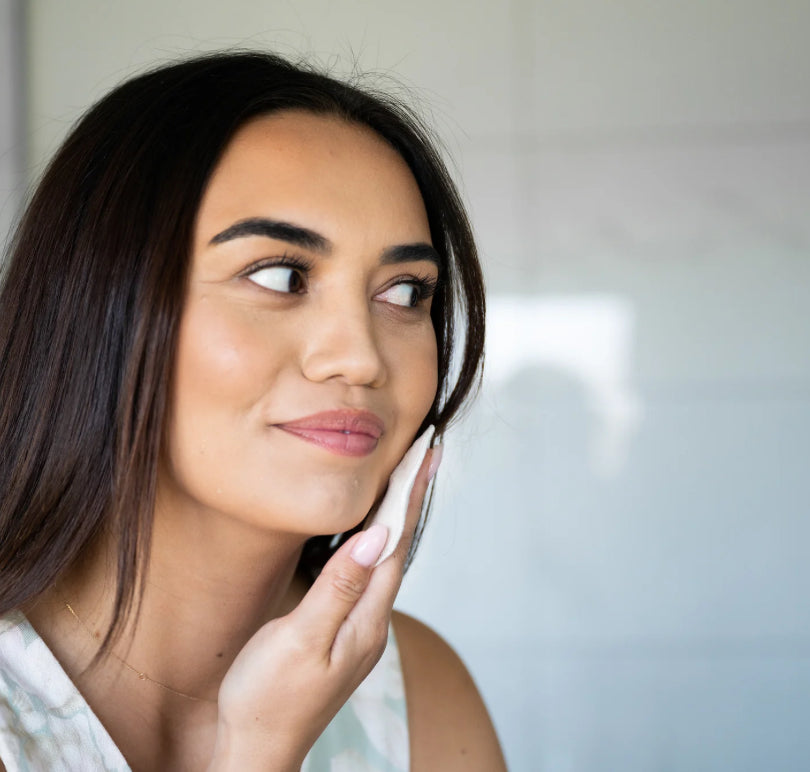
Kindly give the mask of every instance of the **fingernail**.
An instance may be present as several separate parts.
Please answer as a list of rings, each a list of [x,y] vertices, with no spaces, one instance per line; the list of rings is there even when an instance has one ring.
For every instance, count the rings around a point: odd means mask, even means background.
[[[443,454],[443,445],[437,445],[432,450],[431,456],[428,469],[428,482],[432,480],[440,466]]]
[[[379,524],[374,524],[362,533],[351,551],[351,558],[361,566],[368,567],[374,564],[380,555],[386,543],[388,535],[388,530],[386,526]]]

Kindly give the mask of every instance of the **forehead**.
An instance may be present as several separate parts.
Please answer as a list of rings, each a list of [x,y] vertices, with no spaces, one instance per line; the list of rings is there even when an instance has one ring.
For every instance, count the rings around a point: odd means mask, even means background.
[[[270,216],[303,224],[332,236],[356,227],[396,240],[429,240],[429,229],[424,205],[416,181],[404,160],[385,140],[368,128],[336,117],[291,110],[254,118],[239,129],[226,148],[206,188],[198,214],[197,236],[201,239],[209,238],[232,222],[249,216]]]

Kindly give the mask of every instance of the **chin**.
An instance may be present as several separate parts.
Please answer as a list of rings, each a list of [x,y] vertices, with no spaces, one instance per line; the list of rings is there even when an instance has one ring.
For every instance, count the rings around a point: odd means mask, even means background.
[[[275,486],[275,493],[262,494],[259,501],[243,501],[241,506],[236,499],[231,499],[228,508],[233,518],[250,521],[255,525],[270,531],[296,533],[306,537],[342,533],[355,527],[366,518],[376,499],[376,487],[362,482],[360,476],[356,475],[335,479],[310,475],[303,485],[293,484],[290,480],[285,486]],[[269,509],[266,502],[272,502]]]
[[[355,478],[349,489],[326,485],[320,486],[308,496],[309,505],[302,514],[314,526],[316,522],[323,523],[317,533],[322,534],[340,533],[351,529],[363,522],[372,508],[376,500],[375,489],[368,485],[362,485],[359,478]]]

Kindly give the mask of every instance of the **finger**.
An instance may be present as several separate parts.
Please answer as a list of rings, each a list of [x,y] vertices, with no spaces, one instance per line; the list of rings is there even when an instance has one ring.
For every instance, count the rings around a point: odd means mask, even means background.
[[[425,497],[430,482],[438,469],[442,457],[443,445],[438,445],[427,452],[415,479],[410,495],[402,534],[392,556],[395,562],[399,560],[401,564],[400,571],[406,560],[412,544],[416,529],[419,523]]]
[[[430,479],[438,467],[442,452],[439,446],[425,455],[410,496],[405,529],[394,554],[375,569],[374,565],[385,545],[388,530],[383,526],[375,525],[349,539],[328,561],[318,578],[292,614],[299,628],[314,649],[325,655],[331,650],[342,625],[367,593],[368,584],[373,578],[374,590],[362,613],[353,618],[353,638],[356,643],[377,638],[381,623],[386,625],[401,582],[403,566],[420,516],[423,501]]]
[[[328,653],[340,627],[367,587],[375,563],[385,544],[388,529],[377,524],[367,530],[354,535],[331,557],[314,583],[291,615],[302,634],[315,649]]]
[[[427,453],[418,473],[411,492],[404,530],[396,548],[391,556],[378,565],[370,579],[369,586],[348,615],[354,627],[361,628],[365,625],[373,626],[380,620],[387,622],[402,580],[404,566],[421,513],[424,499],[429,484],[438,467],[442,452],[440,445]]]
[[[370,523],[382,523],[389,528],[389,541],[377,562],[379,564],[391,555],[399,542],[405,527],[410,495],[419,470],[429,451],[430,443],[436,428],[431,424],[412,444],[390,475],[385,494],[373,513]]]

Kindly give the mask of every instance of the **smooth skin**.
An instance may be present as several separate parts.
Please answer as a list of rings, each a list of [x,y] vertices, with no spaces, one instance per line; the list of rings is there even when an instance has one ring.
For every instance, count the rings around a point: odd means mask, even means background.
[[[255,119],[238,131],[213,174],[197,216],[188,294],[181,321],[166,456],[160,469],[150,562],[140,615],[107,659],[87,670],[96,645],[85,627],[102,631],[110,616],[114,545],[103,541],[52,590],[25,611],[112,736],[134,770],[297,770],[315,739],[381,656],[405,559],[428,483],[429,452],[420,470],[410,502],[405,533],[394,555],[373,569],[385,535],[374,529],[353,537],[333,557],[310,589],[294,573],[304,542],[312,535],[345,531],[362,521],[384,490],[388,476],[412,442],[437,389],[436,341],[430,318],[430,286],[438,276],[424,205],[411,173],[396,152],[370,130],[330,117],[290,110]],[[405,677],[413,770],[501,770],[504,763],[488,714],[464,666],[443,640],[415,620],[393,613]],[[326,410],[371,411],[383,422],[384,430],[372,451],[358,455],[335,453],[285,431],[285,423]],[[120,663],[124,659],[154,680],[140,680]],[[199,699],[191,700],[157,686],[155,680]],[[68,600],[85,625],[64,610]]]

